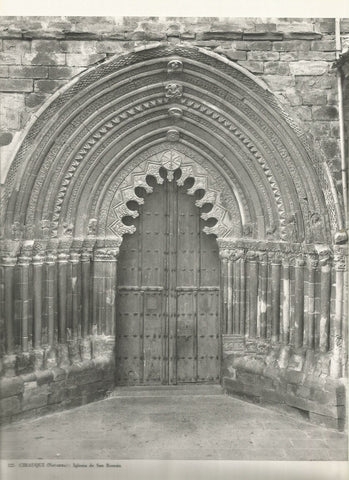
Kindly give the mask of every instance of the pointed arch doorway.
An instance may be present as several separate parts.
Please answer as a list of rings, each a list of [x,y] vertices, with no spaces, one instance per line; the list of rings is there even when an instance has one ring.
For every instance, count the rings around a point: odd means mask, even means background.
[[[116,382],[120,385],[175,384],[193,382],[219,383],[220,378],[220,266],[216,236],[203,233],[204,222],[201,218],[193,198],[188,195],[184,186],[179,186],[170,176],[162,185],[154,184],[153,193],[145,198],[145,202],[139,209],[139,217],[133,221],[137,231],[132,235],[126,235],[121,246],[118,263],[118,296],[116,316]]]

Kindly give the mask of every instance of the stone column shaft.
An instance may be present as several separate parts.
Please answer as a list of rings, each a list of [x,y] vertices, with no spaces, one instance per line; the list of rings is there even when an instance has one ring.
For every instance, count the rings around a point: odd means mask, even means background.
[[[335,291],[336,295],[335,302],[335,311],[333,329],[334,342],[333,343],[333,349],[331,363],[331,376],[337,378],[341,377],[342,371],[342,362],[343,334],[342,330],[343,326],[342,324],[343,318],[343,298],[344,282],[345,260],[345,256],[337,253],[334,258],[336,287]]]
[[[34,256],[33,259],[33,307],[34,321],[33,344],[33,348],[39,348],[41,345],[42,321],[42,285],[43,263],[44,259],[40,256]]]
[[[56,255],[51,254],[46,257],[46,278],[45,295],[47,316],[48,328],[48,343],[51,348],[54,344],[55,334],[54,315],[55,317],[54,294],[55,286],[56,264]]]
[[[20,300],[20,320],[21,328],[20,326],[21,347],[23,352],[28,352],[28,341],[29,337],[28,326],[30,314],[30,294],[29,290],[30,274],[30,259],[29,252],[22,252],[20,257],[18,258],[19,278]]]
[[[66,253],[59,253],[58,256],[58,339],[60,343],[65,343],[67,340],[67,271],[69,255]]]
[[[80,261],[80,257],[79,253],[72,252],[70,256],[71,268],[71,282],[72,304],[72,335],[74,339],[81,335],[81,320],[80,315],[81,311],[80,304],[80,288],[81,282]]]
[[[318,262],[314,256],[310,256],[308,260],[308,312],[305,325],[305,336],[306,344],[308,348],[315,349],[315,275],[316,269]]]
[[[298,348],[303,345],[304,314],[304,261],[303,257],[296,257],[295,274],[295,304],[294,308],[295,326],[295,346]]]
[[[288,345],[290,340],[290,265],[288,259],[285,259],[282,264],[282,280],[283,286],[282,309],[282,340],[284,345]]]
[[[327,352],[329,348],[329,339],[330,317],[331,288],[331,268],[329,264],[324,264],[326,265],[321,266],[321,291],[320,320],[320,338],[319,343],[320,351]]]
[[[5,336],[5,346],[7,354],[12,354],[14,350],[13,320],[14,316],[13,286],[14,280],[14,270],[16,263],[16,257],[6,257],[3,264],[4,280],[4,298],[5,306],[4,304],[5,324],[6,333]]]
[[[279,259],[276,258],[272,260],[271,269],[271,292],[272,314],[272,341],[276,343],[279,339],[280,331],[280,292],[281,270],[280,263]]]
[[[241,256],[243,257],[239,259],[240,275],[240,329],[240,333],[241,335],[245,335],[246,331],[246,261],[244,256]]]
[[[262,255],[260,264],[259,265],[260,278],[259,295],[259,309],[258,307],[259,315],[260,335],[263,339],[267,337],[267,293],[268,275],[268,271],[267,254]]]
[[[90,294],[91,296],[90,287],[90,276],[91,270],[90,253],[82,254],[81,273],[81,282],[82,314],[82,337],[86,336],[90,333],[91,329],[90,314]]]
[[[256,256],[255,252],[248,252],[248,267],[249,271],[248,294],[248,311],[249,333],[249,337],[256,337],[257,333],[257,308],[258,286],[258,264],[256,260]]]

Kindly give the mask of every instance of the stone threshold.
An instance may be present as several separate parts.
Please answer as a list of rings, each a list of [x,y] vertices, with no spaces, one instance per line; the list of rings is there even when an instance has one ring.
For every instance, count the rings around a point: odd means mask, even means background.
[[[204,396],[211,395],[222,395],[224,394],[222,386],[218,384],[186,384],[182,385],[167,385],[123,386],[118,386],[110,393],[108,397],[152,397],[194,395]]]

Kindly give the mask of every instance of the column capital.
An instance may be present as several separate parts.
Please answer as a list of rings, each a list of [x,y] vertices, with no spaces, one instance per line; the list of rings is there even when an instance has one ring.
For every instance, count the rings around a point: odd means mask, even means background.
[[[334,267],[336,271],[345,271],[346,267],[346,255],[342,253],[335,253],[334,256]]]
[[[219,251],[219,255],[220,259],[224,262],[232,261],[234,258],[234,250],[225,248],[220,248]]]
[[[306,263],[305,261],[304,254],[301,253],[294,256],[295,267],[301,268],[299,267],[304,267]]]
[[[315,254],[308,254],[306,258],[306,262],[308,266],[309,269],[316,269],[319,263],[319,260],[317,255]]]

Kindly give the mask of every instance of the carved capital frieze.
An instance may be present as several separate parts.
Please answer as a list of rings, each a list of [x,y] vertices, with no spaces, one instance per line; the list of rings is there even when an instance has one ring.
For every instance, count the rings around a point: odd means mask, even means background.
[[[294,259],[295,267],[300,268],[305,266],[306,262],[303,254],[297,254],[299,255],[295,255]]]
[[[269,252],[268,255],[269,260],[272,265],[281,265],[282,261],[282,256],[283,256],[281,252],[274,251],[276,252]]]
[[[341,231],[337,231],[334,236],[334,240],[335,244],[339,244],[346,243],[348,240],[348,235],[346,231],[344,230],[339,230]]]
[[[250,262],[256,262],[258,261],[260,252],[256,251],[249,250],[246,254],[246,259]]]
[[[319,259],[317,255],[307,255],[306,259],[307,263],[309,269],[313,269],[314,270],[318,267],[319,263]]]
[[[234,250],[228,249],[219,249],[219,253],[220,259],[224,262],[222,263],[234,260],[235,252]]]
[[[347,258],[345,254],[341,253],[335,253],[334,256],[334,267],[336,271],[345,271],[346,269],[346,264]]]

